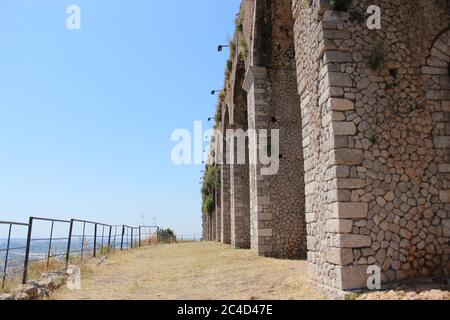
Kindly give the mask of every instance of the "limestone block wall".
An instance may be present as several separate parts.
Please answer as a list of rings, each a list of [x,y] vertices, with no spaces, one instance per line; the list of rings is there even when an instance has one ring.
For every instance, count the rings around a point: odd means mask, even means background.
[[[447,229],[449,209],[446,197],[449,181],[445,168],[448,163],[448,138],[445,106],[449,94],[448,51],[437,50],[435,42],[443,48],[448,26],[448,9],[446,1],[391,1],[360,1],[343,14],[329,10],[316,1],[311,8],[303,9],[299,2],[295,3],[297,63],[299,75],[308,78],[299,84],[303,114],[310,114],[304,133],[312,147],[305,146],[305,167],[307,179],[308,254],[311,265],[311,276],[321,282],[336,287],[346,289],[365,287],[368,267],[375,264],[381,268],[384,281],[393,281],[420,276],[441,276],[448,272],[449,238]],[[363,21],[359,23],[352,19],[356,12],[364,12],[371,3],[382,7],[383,26],[381,30],[369,30]],[[310,165],[319,165],[325,174],[313,174],[314,170]],[[315,147],[318,155],[316,159],[308,157]],[[322,120],[314,122],[314,109]],[[324,195],[317,195],[320,189]]]
[[[259,182],[263,179],[260,175],[261,165],[257,162],[258,156],[258,141],[255,135],[249,135],[249,157],[250,161],[249,170],[250,177],[249,181],[250,185],[249,191],[250,207],[250,230],[251,248],[255,250],[260,254],[267,254],[272,251],[269,246],[271,239],[271,224],[266,221],[268,220],[263,211],[262,200],[267,190],[262,182]],[[258,68],[250,67],[247,72],[244,87],[248,94],[247,109],[248,107],[248,127],[252,130],[257,130],[266,126],[266,122],[259,121],[260,117],[264,117],[267,103],[265,98],[266,86],[266,69],[261,67]]]
[[[230,164],[225,164],[221,166],[221,184],[222,188],[221,195],[221,207],[220,232],[220,238],[217,240],[227,244],[231,244],[231,222],[230,199]]]
[[[256,199],[256,208],[258,212],[258,243],[265,255],[282,258],[300,258],[306,255],[306,227],[304,209],[304,185],[303,156],[300,101],[297,91],[297,80],[295,58],[292,11],[290,1],[262,1],[256,2],[255,21],[262,23],[255,30],[253,49],[253,62],[260,70],[261,78],[253,80],[260,82],[254,94],[258,97],[259,106],[255,106],[255,125],[255,129],[267,129],[270,137],[271,129],[279,130],[279,170],[273,175],[264,176],[257,172],[256,181],[258,192]],[[277,142],[269,140],[269,146]]]
[[[229,145],[226,140],[227,140],[226,131],[230,126],[229,113],[229,109],[226,103],[224,103],[222,108],[223,112],[222,124],[223,124],[222,130],[224,151],[223,159],[223,163],[220,167],[221,173],[221,195],[220,199],[221,203],[220,236],[218,241],[221,241],[222,243],[231,244],[231,211],[230,204],[231,206],[230,191],[230,154]]]
[[[216,214],[217,213],[213,212],[210,219],[210,237],[211,241],[215,241],[216,239]]]
[[[448,277],[450,269],[450,91],[450,3],[446,0],[409,1],[393,0],[357,0],[343,13],[331,9],[327,0],[304,1],[300,0],[243,0],[241,11],[242,28],[239,35],[248,45],[248,55],[245,59],[245,80],[239,74],[239,58],[234,60],[231,78],[226,83],[227,97],[222,122],[227,124],[222,128],[275,129],[280,129],[280,168],[278,174],[271,176],[261,175],[261,164],[258,158],[260,142],[255,134],[248,137],[248,166],[222,164],[221,221],[231,221],[222,225],[222,233],[229,235],[229,242],[238,247],[243,233],[246,238],[241,241],[261,255],[284,258],[302,258],[307,251],[310,277],[319,283],[339,289],[354,289],[366,287],[369,266],[379,266],[384,283],[425,276]],[[370,30],[366,24],[365,12],[371,4],[381,7],[382,27],[378,30]],[[237,83],[245,89],[246,97],[240,100]]]
[[[233,160],[230,166],[230,186],[231,208],[231,242],[234,247],[243,249],[250,248],[250,214],[249,163],[248,140],[247,132],[248,128],[247,95],[243,88],[243,84],[245,73],[245,69],[240,57],[236,55],[234,75],[232,79],[231,101],[231,119],[232,125],[230,126],[236,133],[232,139],[234,140],[230,147],[233,153],[231,157]]]
[[[305,217],[307,224],[307,238],[308,260],[310,262],[309,277],[319,282],[334,287],[338,286],[338,277],[336,273],[336,265],[340,265],[338,261],[331,265],[326,259],[326,252],[329,248],[330,236],[327,232],[327,220],[333,209],[333,204],[342,199],[336,189],[335,176],[327,170],[334,167],[334,159],[333,150],[334,146],[332,133],[330,129],[330,113],[327,107],[327,103],[335,91],[344,91],[330,86],[329,77],[323,69],[324,67],[319,58],[319,54],[324,50],[323,30],[322,23],[318,18],[318,8],[314,6],[303,10],[303,1],[293,2],[295,23],[294,28],[296,51],[298,90],[301,102],[300,107],[302,119],[305,191]],[[339,259],[340,252],[337,253]]]

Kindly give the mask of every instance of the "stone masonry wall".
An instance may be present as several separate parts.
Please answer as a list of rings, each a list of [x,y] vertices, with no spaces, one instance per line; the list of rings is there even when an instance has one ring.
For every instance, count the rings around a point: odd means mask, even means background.
[[[247,95],[243,88],[243,84],[245,73],[245,68],[240,57],[236,54],[234,67],[236,68],[233,73],[231,96],[232,113],[231,120],[232,124],[231,127],[237,132],[234,142],[231,146],[233,152],[232,157],[233,161],[230,167],[230,186],[231,208],[231,242],[234,247],[243,249],[250,248],[250,209],[249,168],[248,138],[245,134],[248,128],[247,101]],[[244,163],[242,163],[240,158],[244,158]],[[244,141],[238,139],[246,139]]]
[[[294,4],[297,18],[296,32],[298,69],[304,71],[304,65],[308,63],[315,71],[300,88],[302,95],[302,110],[306,113],[313,107],[320,109],[322,127],[320,133],[313,130],[313,135],[322,136],[329,131],[331,145],[320,145],[319,154],[324,154],[332,147],[332,151],[321,169],[327,172],[322,186],[328,194],[327,198],[319,202],[307,190],[308,241],[312,277],[328,285],[345,289],[359,288],[366,285],[368,267],[375,264],[382,269],[383,280],[389,282],[420,276],[441,276],[448,271],[448,232],[445,227],[448,223],[448,204],[444,202],[449,180],[444,168],[448,162],[448,135],[445,131],[445,102],[448,98],[448,74],[442,75],[448,62],[448,52],[437,51],[431,52],[433,41],[448,28],[448,16],[445,1],[428,2],[416,1],[360,1],[347,12],[337,13],[317,4],[310,9],[301,9],[299,3]],[[364,22],[357,23],[352,18],[356,12],[364,12],[370,4],[377,4],[382,8],[384,28],[376,31],[369,30]],[[377,68],[369,68],[369,62],[375,59],[382,60]],[[310,214],[309,198],[320,207]],[[428,74],[428,86],[424,80],[424,72],[435,73],[433,81]],[[317,92],[312,103],[308,96],[314,96],[314,87],[318,84]],[[309,90],[307,82],[316,79]],[[436,86],[425,92],[432,82]],[[318,30],[315,35],[311,28]],[[317,184],[317,176],[312,184]]]
[[[312,279],[326,286],[346,290],[366,287],[369,266],[379,266],[383,282],[393,282],[421,277],[449,277],[450,265],[450,21],[450,5],[448,0],[366,0],[356,1],[344,12],[333,11],[327,0],[284,0],[243,0],[240,14],[242,26],[239,37],[248,43],[248,55],[245,60],[245,80],[239,74],[238,59],[234,59],[232,76],[225,87],[235,93],[236,83],[241,83],[247,94],[246,104],[227,91],[227,107],[224,112],[231,110],[230,128],[247,128],[242,122],[246,113],[248,129],[280,129],[280,171],[275,176],[262,176],[258,155],[259,141],[252,135],[248,136],[249,171],[231,165],[230,184],[222,184],[222,193],[231,192],[231,212],[230,237],[236,247],[240,224],[237,212],[244,212],[249,222],[249,246],[261,255],[284,258],[301,258],[306,252],[310,267],[309,274]],[[370,30],[366,24],[366,10],[371,4],[381,7],[382,27],[378,30]],[[247,203],[241,206],[240,190],[248,190]]]
[[[225,149],[223,162],[224,162],[221,166],[221,199],[220,197],[221,205],[220,234],[218,240],[222,242],[222,243],[231,244],[231,228],[230,187],[230,159],[229,161],[230,153],[229,146],[226,142],[226,130],[230,127],[229,114],[229,110],[227,105],[223,103],[223,117],[222,121],[223,125],[222,129]]]
[[[278,129],[280,136],[280,165],[278,173],[274,175],[261,175],[261,164],[251,167],[251,205],[252,247],[261,254],[273,257],[288,258],[299,258],[306,253],[306,242],[304,208],[304,192],[301,117],[299,111],[300,101],[298,96],[294,56],[293,25],[290,3],[286,1],[256,1],[255,21],[263,24],[258,26],[259,36],[254,35],[252,48],[253,57],[251,61],[256,64],[248,69],[244,86],[248,94],[249,120],[249,128],[267,130],[269,134],[272,129]],[[253,138],[250,142],[250,149],[253,157],[257,157],[256,151],[259,150],[259,141]]]

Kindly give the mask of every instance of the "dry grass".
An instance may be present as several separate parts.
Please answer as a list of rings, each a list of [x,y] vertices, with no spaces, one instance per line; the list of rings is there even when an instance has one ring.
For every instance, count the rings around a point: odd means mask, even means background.
[[[53,299],[82,300],[96,299],[103,300],[119,299],[117,300],[198,299],[202,300],[215,299],[325,299],[307,280],[307,263],[303,261],[278,260],[260,257],[248,250],[236,250],[225,245],[214,243],[186,243],[173,245],[150,246],[126,252],[119,252],[109,257],[103,264],[92,266],[92,272],[82,275],[82,291],[72,291],[64,289],[55,293]]]

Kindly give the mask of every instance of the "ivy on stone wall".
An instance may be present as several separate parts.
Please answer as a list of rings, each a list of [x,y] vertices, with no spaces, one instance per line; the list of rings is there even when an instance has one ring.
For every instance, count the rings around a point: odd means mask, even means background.
[[[219,185],[219,181],[218,166],[206,166],[203,182],[202,188],[201,193],[202,191],[202,200],[203,198],[202,210],[204,214],[212,214],[215,208],[215,191]]]

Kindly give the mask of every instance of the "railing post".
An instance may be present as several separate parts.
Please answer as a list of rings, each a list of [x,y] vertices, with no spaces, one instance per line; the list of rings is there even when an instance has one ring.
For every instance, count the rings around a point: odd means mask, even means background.
[[[29,259],[31,243],[32,231],[33,221],[33,217],[30,217],[29,219],[29,223],[26,248],[25,254],[24,265],[23,277],[22,284],[27,284],[28,274]]]
[[[134,228],[131,228],[131,249],[133,249],[133,240]]]
[[[5,258],[3,274],[2,281],[2,290],[4,289],[5,285],[7,270],[9,254],[10,244],[11,240],[12,228],[12,224],[9,225],[8,240],[6,250],[6,254]]]
[[[123,250],[124,232],[125,234],[125,226],[122,226],[122,230],[121,243],[121,250]]]
[[[94,242],[93,255],[94,259],[96,257],[97,237],[97,224],[95,224],[94,237]]]
[[[141,247],[141,226],[139,226],[139,247]]]
[[[49,244],[47,258],[47,272],[49,269],[50,260],[51,254],[51,250],[53,234],[54,226],[54,222],[56,221],[52,221],[51,228],[51,230]]]
[[[159,227],[157,227],[156,243],[157,244],[159,244]]]
[[[83,229],[82,240],[81,255],[81,261],[83,261],[84,248],[85,240],[85,236],[86,222],[83,222]]]
[[[108,248],[111,248],[111,242],[112,230],[112,226],[110,226],[109,234],[108,243]]]
[[[71,243],[73,231],[73,219],[71,219],[69,230],[69,235],[67,248],[66,259],[66,267],[68,266],[70,257]]]

